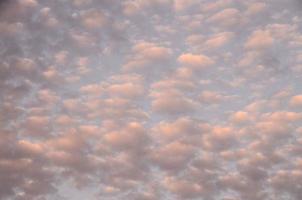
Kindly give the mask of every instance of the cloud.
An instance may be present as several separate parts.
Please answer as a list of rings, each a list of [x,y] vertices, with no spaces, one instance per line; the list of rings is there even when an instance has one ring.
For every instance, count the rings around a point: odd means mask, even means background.
[[[257,50],[270,47],[272,46],[274,42],[274,38],[271,36],[270,32],[261,30],[256,30],[250,35],[246,43],[245,44],[245,48],[250,49],[255,49]]]
[[[185,167],[186,167],[187,163],[192,159],[194,151],[192,146],[177,141],[175,142],[169,143],[151,152],[151,159],[155,161],[153,162],[165,170],[179,170]]]
[[[222,26],[228,27],[233,26],[237,24],[240,24],[242,19],[240,16],[240,11],[235,8],[227,8],[223,10],[216,13],[207,19],[208,22],[211,23],[216,23]]]
[[[141,149],[145,146],[148,141],[148,137],[146,133],[145,132],[144,127],[140,124],[136,122],[130,122],[124,130],[118,131],[114,131],[106,133],[103,138],[105,143],[108,145],[112,146],[114,148],[131,150],[132,149],[137,148],[137,150]]]
[[[298,107],[302,105],[302,95],[295,95],[297,96],[293,96],[290,100],[289,104],[291,105],[289,106]]]
[[[248,7],[246,11],[246,14],[249,15],[254,15],[259,14],[259,13],[264,11],[267,5],[265,4],[267,3],[261,2],[254,2],[256,3],[251,3]]]
[[[201,102],[207,104],[218,104],[231,98],[229,97],[231,96],[227,96],[214,91],[204,91],[200,94],[200,98],[199,96]]]
[[[144,89],[142,85],[136,85],[132,83],[126,83],[122,84],[115,84],[111,85],[107,88],[107,92],[110,94],[115,95],[119,95],[129,97],[136,97],[140,96],[144,93]]]
[[[125,199],[144,200],[189,199],[226,200],[301,199],[302,154],[301,73],[301,14],[298,0],[280,1],[187,0],[129,0],[125,1],[93,0],[51,1],[17,0],[15,1],[0,1],[0,199],[32,200],[61,199]]]
[[[234,131],[232,127],[224,127],[216,126],[212,128],[211,133],[213,134],[208,134],[203,136],[202,142],[205,147],[214,151],[220,151],[226,149],[228,149],[235,145],[237,142],[236,134],[235,129]]]
[[[95,11],[91,11],[84,13],[82,17],[82,23],[85,27],[90,28],[99,28],[103,26],[106,22],[106,17],[101,12]]]
[[[221,9],[231,4],[232,4],[233,1],[232,0],[228,0],[222,1],[224,0],[217,0],[219,1],[212,2],[208,2],[204,5],[202,6],[202,10],[205,11],[214,11],[218,9]]]
[[[230,120],[235,123],[242,123],[247,122],[251,120],[252,116],[249,115],[249,113],[242,111],[238,111],[234,113],[230,116]]]
[[[202,70],[216,63],[215,62],[215,61],[209,57],[201,54],[200,55],[188,53],[186,53],[181,55],[180,55],[177,60],[181,65],[188,68],[193,70],[194,71],[198,70],[196,71]]]
[[[190,181],[180,180],[173,178],[168,177],[164,179],[164,185],[172,192],[178,194],[181,198],[188,199],[200,196],[201,195],[203,190],[202,186],[196,183],[195,184]]]
[[[195,4],[197,2],[194,2],[194,0],[185,1],[183,0],[177,0],[175,1],[174,2],[174,8],[176,12],[179,12],[184,10]]]
[[[203,123],[197,120],[189,118],[190,117],[181,117],[171,122],[162,121],[153,128],[154,135],[155,135],[157,140],[162,141],[160,140],[166,141],[179,140],[183,139],[185,140],[195,135],[199,136],[204,133],[207,132],[210,127],[207,123]]]
[[[196,108],[198,104],[196,102],[191,99],[186,97],[180,93],[175,91],[174,91],[167,92],[158,92],[160,93],[154,92],[151,96],[153,99],[151,104],[152,108],[155,112],[174,115],[191,112]]]
[[[205,44],[206,48],[218,48],[224,45],[230,41],[233,37],[233,33],[229,32],[221,32],[223,33],[219,33],[213,36],[207,40],[206,39],[204,46]]]
[[[167,61],[171,55],[172,54],[172,50],[171,49],[166,47],[160,46],[156,44],[148,42],[138,42],[140,43],[134,45],[132,48],[132,52],[133,56],[129,60],[123,67],[126,71],[130,71],[138,69],[142,69],[151,64],[156,64],[157,62],[161,63],[159,62]]]

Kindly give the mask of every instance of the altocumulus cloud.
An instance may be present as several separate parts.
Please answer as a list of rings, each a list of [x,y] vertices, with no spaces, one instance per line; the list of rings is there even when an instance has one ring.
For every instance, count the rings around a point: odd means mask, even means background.
[[[144,200],[302,200],[302,192],[302,18],[300,1],[262,0],[126,0],[122,1],[100,0],[6,0],[0,2],[0,200],[75,200],[79,199]]]

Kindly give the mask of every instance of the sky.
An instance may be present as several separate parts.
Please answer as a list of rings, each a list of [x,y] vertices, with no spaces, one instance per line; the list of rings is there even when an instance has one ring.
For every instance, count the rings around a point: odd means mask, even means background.
[[[0,200],[255,200],[302,200],[302,0],[1,0],[0,5]]]

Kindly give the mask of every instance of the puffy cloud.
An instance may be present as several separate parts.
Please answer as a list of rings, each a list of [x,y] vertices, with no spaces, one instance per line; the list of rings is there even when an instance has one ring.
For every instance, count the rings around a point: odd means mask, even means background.
[[[63,104],[66,109],[71,111],[75,111],[79,110],[80,106],[80,104],[79,99],[65,99],[64,101],[63,99]]]
[[[51,139],[48,141],[47,142],[47,147],[56,150],[62,150],[76,152],[76,151],[80,151],[84,144],[83,138],[72,130],[63,135],[53,139]]]
[[[16,65],[16,68],[22,71],[32,72],[35,69],[36,65],[35,67],[35,62],[33,60],[26,58],[18,58],[15,65]]]
[[[200,96],[200,100],[202,103],[211,104],[218,104],[222,102],[223,101],[230,99],[230,96],[227,96],[214,91],[203,91]]]
[[[189,1],[181,0],[175,0],[174,3],[174,8],[176,12],[178,12],[182,11],[186,9],[194,4],[194,0],[187,0]]]
[[[130,150],[136,148],[140,149],[140,147],[143,148],[148,141],[148,138],[142,125],[136,122],[130,122],[125,129],[124,129],[120,131],[113,131],[106,133],[105,132],[104,138],[103,138],[106,144],[110,145],[114,148],[122,149],[126,149]]]
[[[82,17],[82,24],[88,28],[99,28],[103,26],[106,22],[106,18],[103,13],[96,11],[90,11],[85,13],[84,13]]]
[[[239,24],[240,24],[242,19],[240,15],[240,11],[235,8],[227,8],[223,10],[216,13],[207,19],[208,22],[212,23],[216,23],[223,26],[230,27],[228,26],[233,26]]]
[[[238,123],[242,123],[250,121],[252,117],[248,112],[240,111],[234,113],[230,116],[230,120],[233,122]]]
[[[75,120],[71,117],[67,115],[62,115],[58,116],[55,120],[55,122],[59,125],[65,125],[65,126],[74,124]]]
[[[264,11],[266,7],[266,3],[264,2],[254,2],[250,4],[247,9],[246,12],[247,15],[254,15],[258,14],[263,11]]]
[[[159,93],[155,92],[151,95],[153,98],[151,105],[153,110],[160,113],[174,115],[191,112],[195,110],[195,109],[198,105],[195,101],[185,96],[179,92],[175,91],[172,91],[168,92],[161,92]]]
[[[301,20],[300,5],[297,0],[281,1],[187,0],[129,0],[125,1],[93,0],[51,1],[20,0],[0,2],[0,136],[0,199],[32,200],[59,199],[125,199],[144,200],[167,199],[222,199],[226,200],[301,199],[302,142],[301,87]]]
[[[295,95],[297,96],[293,96],[290,100],[290,103],[289,101],[290,106],[297,107],[302,105],[302,95]]]
[[[89,136],[98,135],[98,134],[100,131],[98,126],[94,125],[83,125],[79,126],[79,132],[82,134]]]
[[[42,136],[42,132],[43,133],[49,128],[49,124],[50,120],[48,116],[29,116],[26,120],[26,126],[29,134],[37,134]]]
[[[139,12],[139,8],[137,4],[138,3],[136,3],[132,1],[126,1],[123,5],[123,13],[126,15],[130,16],[136,14],[137,14],[138,10]]]
[[[301,185],[300,176],[301,178],[302,174],[300,170],[280,170],[275,173],[275,174],[269,181],[273,186],[276,191],[280,191],[281,194],[285,195],[289,191],[291,195],[291,197],[296,199],[301,198],[301,192],[299,189],[299,185]]]
[[[202,139],[202,144],[203,142],[204,147],[214,151],[218,151],[230,148],[237,143],[237,139],[235,130],[231,127],[224,127],[216,126],[212,128],[211,133],[211,134],[204,135]]]
[[[128,0],[123,3],[123,12],[124,14],[129,16],[137,14],[142,10],[148,10],[153,8],[156,9],[156,8],[159,9],[163,7],[166,7],[172,4],[173,1],[169,0],[137,0],[131,1],[133,0]]]
[[[139,42],[133,46],[132,51],[133,57],[132,55],[130,60],[122,67],[127,71],[131,71],[132,70],[144,68],[148,65],[153,64],[157,64],[155,63],[160,62],[167,61],[170,57],[173,51],[169,48],[157,45],[158,44],[147,42]]]
[[[107,90],[108,93],[114,95],[119,95],[129,97],[137,97],[141,96],[144,92],[144,89],[142,85],[135,84],[131,83],[125,83],[123,84],[113,84],[108,87]]]
[[[47,103],[48,104],[52,104],[58,101],[59,98],[58,97],[54,92],[46,89],[44,90],[39,91],[38,95],[40,100],[43,102]]]
[[[20,3],[24,6],[32,7],[37,6],[38,2],[37,4],[37,1],[33,0],[27,0],[23,1],[20,1]]]
[[[279,111],[277,112],[269,113],[265,113],[261,116],[265,119],[276,121],[292,122],[299,121],[302,117],[302,113],[293,112],[283,111]]]
[[[274,42],[274,38],[271,36],[270,32],[261,30],[256,30],[251,34],[245,44],[245,48],[249,49],[253,49],[257,50],[270,47],[272,46]]]
[[[20,140],[19,142],[18,140],[18,145],[21,151],[22,151],[26,154],[38,156],[43,154],[44,148],[45,148],[43,144],[35,143],[33,143],[29,141],[24,140]]]
[[[184,79],[179,79],[184,76],[182,74],[180,75],[178,70],[176,73],[176,77],[180,76],[181,77],[178,79],[176,78],[171,78],[163,80],[161,80],[152,84],[151,87],[156,90],[162,91],[167,90],[174,89],[176,88],[181,90],[185,90],[189,91],[194,89],[195,87],[194,82],[190,80]]]
[[[200,135],[207,132],[210,128],[208,124],[197,121],[198,120],[191,119],[187,117],[182,117],[172,122],[168,122],[164,121],[160,122],[157,126],[153,128],[154,135],[156,135],[157,139],[167,141],[172,140],[187,139],[195,135]]]
[[[104,89],[102,85],[98,84],[88,84],[90,85],[85,85],[80,88],[80,91],[87,94],[92,95],[100,95],[103,91]]]
[[[205,44],[206,48],[218,48],[222,46],[231,40],[233,36],[233,33],[229,32],[221,32],[223,33],[219,33],[214,35],[207,40],[206,39],[204,46]]]
[[[81,32],[73,30],[71,30],[70,35],[71,39],[78,44],[79,47],[89,47],[94,46],[96,41],[95,41],[96,39],[91,35],[87,32]]]
[[[209,12],[210,11],[216,11],[217,9],[221,9],[231,4],[232,4],[233,0],[220,0],[212,2],[207,2],[203,5],[202,6],[202,10]]]
[[[151,152],[151,159],[155,161],[153,162],[165,170],[179,170],[185,167],[188,163],[193,157],[194,151],[193,146],[176,141],[175,142],[169,143],[160,147]]]
[[[203,55],[199,55],[187,53],[185,54],[183,54],[178,57],[178,62],[183,65],[191,67],[198,69],[202,69],[209,66],[213,65],[215,62],[214,60],[207,56]]]
[[[50,66],[48,69],[43,72],[43,75],[45,79],[50,81],[51,82],[58,82],[61,78],[59,71],[53,66]]]
[[[164,182],[165,187],[172,192],[177,194],[180,197],[184,199],[189,199],[200,196],[202,194],[203,190],[202,186],[197,183],[193,183],[190,181],[176,179],[172,177],[166,177],[163,182]]]

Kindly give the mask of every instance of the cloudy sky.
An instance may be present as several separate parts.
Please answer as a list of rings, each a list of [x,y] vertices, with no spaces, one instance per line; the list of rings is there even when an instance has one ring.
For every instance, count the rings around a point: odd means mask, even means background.
[[[0,5],[0,200],[215,200],[302,200],[302,0],[1,0]]]

